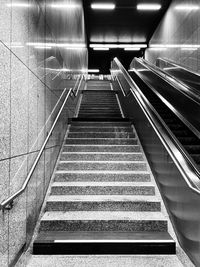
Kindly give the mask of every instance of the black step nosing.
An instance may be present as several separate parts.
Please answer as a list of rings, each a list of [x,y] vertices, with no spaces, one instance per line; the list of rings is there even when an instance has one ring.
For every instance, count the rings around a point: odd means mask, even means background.
[[[80,232],[67,232],[57,231],[53,232],[43,231],[45,232],[40,232],[38,237],[35,241],[33,245],[33,254],[37,255],[42,254],[50,255],[63,254],[87,254],[153,254],[176,254],[176,246],[175,242],[167,232],[142,232],[138,233],[130,232]]]

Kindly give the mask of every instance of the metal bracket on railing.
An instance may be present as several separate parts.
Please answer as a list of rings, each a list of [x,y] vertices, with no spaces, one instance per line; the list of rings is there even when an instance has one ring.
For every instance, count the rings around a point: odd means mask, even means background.
[[[11,202],[6,205],[6,206],[2,208],[3,211],[6,210],[8,211],[12,209],[14,205],[14,201],[11,201]]]

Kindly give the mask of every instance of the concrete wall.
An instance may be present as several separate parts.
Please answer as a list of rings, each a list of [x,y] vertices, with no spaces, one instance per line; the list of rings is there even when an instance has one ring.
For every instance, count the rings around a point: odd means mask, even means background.
[[[168,45],[176,45],[176,47],[172,47],[160,48],[160,50],[155,48],[151,48],[146,50],[145,58],[153,63],[154,63],[158,57],[164,57],[172,60],[192,70],[200,73],[200,18],[199,14],[200,10],[200,4],[199,0],[173,0],[167,12],[152,37],[150,43],[150,47],[158,44],[162,46]],[[188,45],[199,45],[199,48],[191,47],[194,50],[185,50],[184,47]],[[182,10],[176,8],[181,5],[188,5],[189,8]],[[192,6],[198,9],[190,10],[191,6]]]
[[[71,52],[57,47],[46,49],[37,46],[37,42],[46,43],[61,43],[65,41],[72,40],[72,36],[78,36],[77,43],[85,42],[84,25],[78,24],[76,28],[72,28],[76,22],[75,18],[71,24],[73,16],[67,22],[71,27],[65,28],[65,32],[60,31],[60,35],[56,35],[56,31],[51,26],[48,22],[49,19],[47,10],[52,1],[20,0],[1,0],[0,12],[0,114],[0,202],[8,197],[21,187],[32,164],[52,124],[55,115],[52,111],[60,96],[64,88],[73,86],[76,81],[65,79],[66,75],[59,75],[55,78],[58,69],[60,69],[64,66],[73,67],[73,71],[77,72],[82,68],[87,66],[87,50],[80,51],[73,50],[73,57]],[[9,211],[0,211],[0,257],[1,267],[8,266],[14,263],[24,246],[29,244],[34,228],[50,178],[57,155],[59,151],[59,145],[62,140],[62,136],[57,129],[50,141],[51,141],[43,154],[26,191],[14,201],[14,207]],[[74,0],[75,3],[79,5],[78,15],[81,16],[81,24],[83,20],[82,2]],[[59,130],[64,130],[63,121],[59,126]],[[59,39],[64,33],[67,37],[66,40]],[[81,37],[77,34],[81,25]],[[65,0],[65,3],[73,3],[73,1]]]

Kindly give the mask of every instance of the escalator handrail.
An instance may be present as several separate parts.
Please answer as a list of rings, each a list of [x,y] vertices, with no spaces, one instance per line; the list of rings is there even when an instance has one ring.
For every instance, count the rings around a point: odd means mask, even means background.
[[[173,88],[178,90],[178,91],[182,93],[187,97],[189,98],[197,104],[200,105],[200,102],[197,102],[183,92],[179,89],[177,88],[163,77],[155,70],[153,68],[149,67],[149,65],[142,61],[144,60],[137,58],[134,59],[138,62],[148,70],[149,70],[162,79],[166,82],[170,84],[170,86],[173,86]],[[192,123],[187,119],[173,106],[173,112],[175,111],[176,116],[181,120],[182,120],[185,125],[187,125],[187,127],[191,129],[194,134],[199,138],[200,138],[200,133]],[[148,84],[149,88],[151,88],[161,100],[162,102],[163,97],[160,93],[155,90],[152,86]],[[131,63],[132,64],[133,60]],[[137,72],[137,69],[136,70]]]
[[[167,73],[163,70],[157,66],[143,59],[139,59],[137,58],[138,62],[139,60],[141,64],[144,63],[146,67],[150,69],[156,74],[162,78],[166,82],[173,86],[174,88],[178,90],[182,93],[187,97],[188,97],[193,101],[200,105],[200,95],[198,91],[190,87],[172,75]]]
[[[155,65],[153,65],[157,68],[167,76],[174,80],[178,83],[180,83],[184,90],[184,86],[187,94],[192,95],[190,96],[198,99],[198,101],[200,101],[200,90],[199,90],[192,86],[187,84],[183,81],[176,77],[172,74],[167,72],[165,69],[166,68],[160,68],[159,66]],[[169,64],[174,65],[174,68],[182,69],[188,73],[189,73],[195,76],[198,76],[199,81],[200,79],[200,74],[195,73],[183,67],[168,60],[162,58],[158,58],[156,59],[165,62]],[[157,60],[156,63],[157,65]]]
[[[190,70],[183,66],[178,64],[177,63],[172,61],[172,60],[164,58],[159,57],[156,59],[161,60],[174,65],[174,66],[178,66],[177,67],[182,69],[194,75],[199,77],[200,79],[200,73],[198,73],[194,71]]]
[[[147,118],[155,131],[176,165],[190,189],[196,193],[200,194],[200,174],[198,170],[190,160],[187,156],[179,145],[175,140],[168,128],[159,115],[144,95],[140,89],[130,76],[123,66],[117,58],[114,58],[114,61],[117,65],[130,87],[130,89],[133,95],[142,109]]]
[[[41,147],[35,160],[25,180],[20,189],[13,194],[9,197],[1,202],[0,205],[0,210],[8,209],[8,210],[12,208],[14,199],[15,199],[25,191],[28,185],[34,171],[38,163],[49,140],[55,127],[58,120],[62,112],[69,97],[73,91],[73,88],[70,88],[59,110],[57,115],[45,140]],[[65,88],[59,100],[61,101],[62,96],[66,93],[67,89]]]

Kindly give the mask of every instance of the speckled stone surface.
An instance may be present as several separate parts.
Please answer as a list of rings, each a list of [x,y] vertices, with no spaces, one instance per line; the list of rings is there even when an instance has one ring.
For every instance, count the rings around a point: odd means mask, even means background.
[[[133,133],[133,131],[131,127],[87,127],[71,126],[70,128],[70,132],[98,132],[96,133],[105,132],[109,132],[120,133],[124,133],[125,131],[129,133]]]
[[[41,220],[40,229],[42,231],[106,231],[163,231],[167,231],[167,220],[163,217],[161,213],[157,212],[135,212],[125,211],[121,212],[117,211],[100,211],[75,211],[61,212],[57,211],[51,212],[46,212],[45,213]]]
[[[131,123],[129,122],[106,122],[108,121],[100,122],[91,122],[77,121],[73,121],[73,126],[79,126],[84,127],[82,126],[91,127],[112,127],[110,126],[119,127],[117,126],[124,127],[131,126]]]
[[[9,50],[5,48],[5,47],[0,41],[0,63],[1,61],[0,68],[1,77],[0,88],[0,105],[1,109],[0,116],[0,137],[1,135],[0,144],[0,159],[7,158],[9,157],[10,149],[9,150],[10,142],[10,93],[11,95],[10,86],[10,60],[11,54]],[[2,16],[1,18],[5,16],[5,14],[3,14],[3,10],[6,14],[9,11],[5,10],[4,4],[5,5],[4,0],[2,4],[1,2],[0,15]],[[7,27],[9,27],[10,26],[4,24],[3,19],[2,20],[2,24],[4,25],[0,25],[0,33],[3,34],[3,28],[1,27],[5,27],[4,30],[4,34]],[[9,38],[5,36],[6,39]]]
[[[98,146],[100,145],[77,145],[73,144],[75,145],[65,145],[63,148],[63,152],[77,152],[75,151],[82,152],[117,152],[121,153],[126,152],[140,152],[140,148],[139,145],[102,145]]]
[[[140,161],[140,160],[143,161],[144,159],[142,153],[114,153],[116,154],[108,153],[85,153],[81,152],[73,153],[69,153],[63,152],[61,155],[60,160],[63,161],[70,160],[68,161],[74,160],[87,161],[91,160],[92,161],[135,161],[133,160]]]
[[[70,138],[66,140],[66,144],[76,144],[76,145],[80,144],[84,145],[82,144],[99,145],[100,144],[104,145],[108,144],[113,145],[135,145],[137,144],[137,140],[133,138],[126,139],[120,138],[119,139],[115,138],[87,138],[89,139],[85,138]]]
[[[137,184],[139,183],[119,182],[99,182],[101,183],[95,182],[76,182],[72,183],[68,182],[56,182],[52,184],[51,190],[51,194],[54,195],[104,195],[102,194],[109,195],[153,195],[155,194],[155,190],[154,186],[148,183],[149,182]]]
[[[46,205],[46,210],[49,211],[160,211],[161,207],[160,202],[153,196],[138,196],[108,195],[110,196],[104,195],[73,195],[69,196],[65,195],[51,195],[48,199]]]
[[[91,162],[83,161],[66,161],[64,162],[60,161],[57,168],[59,170],[104,170],[116,170],[114,171],[121,170],[119,171],[126,170],[124,171],[129,170],[138,171],[136,170],[143,171],[141,170],[145,171],[147,170],[147,166],[146,163],[134,161],[132,162],[126,161],[128,162],[123,161],[125,162],[118,161],[112,162],[106,161],[108,162],[103,162],[97,161],[99,162],[95,162],[89,161]]]
[[[137,172],[133,171],[83,171],[56,171],[54,181],[98,181],[131,181],[137,181],[141,182],[150,181],[150,175],[148,172],[144,171]]]
[[[28,263],[27,267],[65,267],[63,266],[72,267],[111,267],[123,267],[121,266],[130,267],[183,267],[182,263],[179,260],[177,256],[168,255],[164,256],[155,255],[153,256],[149,256],[144,255],[140,256],[86,256],[51,256],[32,256]]]
[[[128,133],[124,132],[124,133],[119,132],[113,133],[108,133],[108,132],[106,133],[102,132],[98,133],[88,132],[80,132],[76,133],[78,132],[72,132],[74,133],[69,133],[68,136],[70,138],[133,138],[136,136],[132,133]]]

